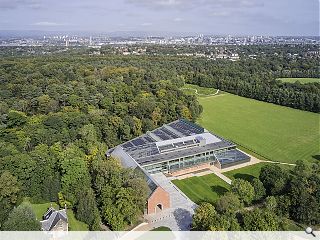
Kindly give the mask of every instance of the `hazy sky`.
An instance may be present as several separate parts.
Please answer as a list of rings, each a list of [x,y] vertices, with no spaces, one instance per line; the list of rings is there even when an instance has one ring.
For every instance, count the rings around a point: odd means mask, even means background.
[[[86,0],[0,0],[0,30],[59,30],[101,31],[105,32],[118,31],[151,31],[184,32],[222,34],[246,34],[269,35],[319,35],[319,0]]]

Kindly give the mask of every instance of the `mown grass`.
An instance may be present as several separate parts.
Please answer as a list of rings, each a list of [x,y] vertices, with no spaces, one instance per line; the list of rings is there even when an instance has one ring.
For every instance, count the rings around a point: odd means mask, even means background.
[[[280,81],[285,82],[294,83],[298,81],[299,82],[302,84],[311,83],[315,82],[320,83],[320,78],[279,78],[276,80],[282,80]]]
[[[232,180],[239,178],[246,180],[250,182],[254,179],[252,178],[259,178],[260,172],[262,167],[267,166],[265,165],[276,164],[274,163],[258,163],[253,165],[252,165],[237,169],[225,172],[223,172],[223,174]],[[294,167],[295,166],[277,164],[282,168],[285,169],[293,169]]]
[[[320,157],[319,148],[319,141],[320,137],[319,130],[319,114],[299,110],[267,103],[230,94],[225,94],[222,96],[216,97],[198,98],[200,103],[203,107],[203,113],[198,123],[205,128],[242,146],[243,148],[262,156],[266,159],[282,162],[294,163],[298,160],[306,160],[310,162],[314,162],[319,161]]]
[[[194,202],[198,204],[205,201],[206,202],[214,203],[216,200],[226,192],[229,191],[230,186],[225,182],[215,175],[213,174],[198,177],[197,176],[180,180],[173,180],[172,182],[183,192]]]
[[[88,231],[88,227],[87,224],[77,220],[74,215],[73,211],[71,209],[67,209],[68,222],[70,231]],[[52,202],[54,203],[47,202],[49,203],[35,204],[31,204],[31,206],[36,215],[37,218],[40,222],[42,219],[42,217],[45,212],[46,214],[47,209],[51,206],[58,210],[59,208],[59,207],[56,203]]]

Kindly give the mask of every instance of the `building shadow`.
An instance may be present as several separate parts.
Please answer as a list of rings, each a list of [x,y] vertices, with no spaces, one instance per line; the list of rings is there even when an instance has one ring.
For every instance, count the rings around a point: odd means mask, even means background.
[[[247,181],[251,182],[255,177],[249,174],[237,173],[234,175],[234,178],[239,179],[237,178],[243,179]]]
[[[228,193],[228,189],[224,187],[220,186],[211,186],[211,190],[216,193],[220,196],[224,195],[227,191]]]
[[[320,161],[320,155],[313,155],[312,158],[316,159],[316,160]]]
[[[191,225],[192,221],[192,217],[191,213],[187,210],[182,208],[179,208],[174,210],[173,215],[178,226],[181,231],[185,231],[190,230]]]

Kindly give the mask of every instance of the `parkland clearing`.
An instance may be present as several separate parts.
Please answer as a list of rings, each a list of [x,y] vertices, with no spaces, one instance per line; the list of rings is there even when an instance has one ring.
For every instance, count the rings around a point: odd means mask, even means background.
[[[316,113],[298,110],[273,104],[259,101],[225,93],[219,96],[205,97],[199,97],[198,99],[203,108],[203,112],[198,122],[203,127],[236,143],[246,151],[257,154],[260,158],[273,161],[293,163],[298,160],[306,160],[310,162],[315,162],[319,156],[319,115]]]

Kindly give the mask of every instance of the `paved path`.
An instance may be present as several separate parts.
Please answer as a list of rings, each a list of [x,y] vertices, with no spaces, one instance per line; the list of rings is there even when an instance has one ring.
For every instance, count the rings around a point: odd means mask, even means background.
[[[296,166],[296,164],[288,163],[283,162],[271,161],[270,161],[265,160],[261,162],[266,162],[271,163],[285,165]]]
[[[231,185],[232,180],[227,177],[221,173],[219,172],[213,171],[213,173],[221,179],[226,182],[230,185]]]
[[[217,93],[209,94],[199,94],[197,89],[191,88],[182,88],[179,90],[194,90],[196,95],[201,96],[205,96],[206,97],[218,95],[218,94],[220,90],[218,88],[216,92]]]
[[[148,227],[144,225],[143,229],[148,229],[146,228],[152,229],[157,227],[164,226],[168,227],[174,231],[178,231],[182,230],[183,231],[190,230],[190,226],[192,221],[192,216],[197,205],[193,202],[183,193],[162,173],[152,174],[153,179],[165,190],[169,193],[170,197],[171,204],[171,208],[164,210],[160,213],[154,214],[150,214],[145,216],[146,220],[149,222]]]

